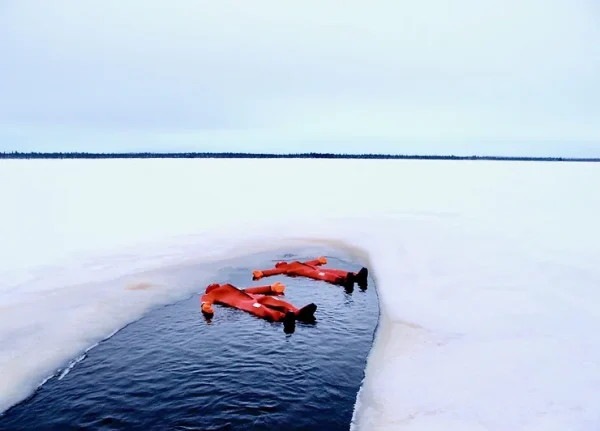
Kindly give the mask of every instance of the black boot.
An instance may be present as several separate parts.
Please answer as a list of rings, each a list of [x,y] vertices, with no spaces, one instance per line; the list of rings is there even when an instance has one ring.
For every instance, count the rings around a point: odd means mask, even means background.
[[[317,308],[316,304],[312,303],[309,304],[300,309],[296,315],[296,319],[301,322],[312,322],[315,320],[314,313],[316,312]]]
[[[356,280],[356,276],[351,272],[349,272],[346,277],[342,284],[347,292],[352,292],[354,287],[354,284]]]
[[[296,317],[294,313],[290,311],[286,313],[286,314],[283,321],[284,331],[284,332],[288,334],[294,332],[295,328]]]
[[[361,289],[365,289],[367,287],[368,281],[368,269],[364,267],[357,273],[356,278],[357,283]]]

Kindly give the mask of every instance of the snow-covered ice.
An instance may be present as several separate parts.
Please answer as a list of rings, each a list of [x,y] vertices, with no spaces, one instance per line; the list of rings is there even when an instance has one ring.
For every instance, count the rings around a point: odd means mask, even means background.
[[[381,301],[381,321],[353,418],[357,430],[600,430],[600,194],[600,164],[491,162],[323,160],[199,160],[127,160],[1,161],[0,270],[0,413],[31,394],[39,384],[59,369],[68,369],[87,349],[139,317],[151,307],[181,298],[203,288],[223,259],[305,243],[344,247],[371,269]],[[192,272],[198,282],[189,282]]]

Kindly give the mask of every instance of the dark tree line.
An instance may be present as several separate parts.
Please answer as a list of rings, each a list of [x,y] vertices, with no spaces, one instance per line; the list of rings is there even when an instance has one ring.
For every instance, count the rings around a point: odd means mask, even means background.
[[[268,153],[212,152],[187,152],[165,153],[142,152],[112,153],[66,152],[22,152],[14,151],[0,153],[0,159],[125,159],[158,158],[204,158],[263,159],[364,159],[413,159],[436,160],[497,160],[520,161],[575,161],[600,162],[600,158],[539,157],[484,156],[426,155],[403,155],[381,154],[351,154],[317,153],[313,152],[305,153],[290,153],[286,154]]]

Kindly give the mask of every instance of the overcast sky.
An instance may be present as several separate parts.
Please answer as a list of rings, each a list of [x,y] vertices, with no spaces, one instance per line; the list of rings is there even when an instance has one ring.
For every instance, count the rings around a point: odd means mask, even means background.
[[[268,0],[138,0],[66,1],[2,0],[0,8],[0,150],[163,151],[167,150],[302,151],[448,153],[600,155],[600,3],[596,0],[453,0],[374,1],[310,0],[291,2]]]

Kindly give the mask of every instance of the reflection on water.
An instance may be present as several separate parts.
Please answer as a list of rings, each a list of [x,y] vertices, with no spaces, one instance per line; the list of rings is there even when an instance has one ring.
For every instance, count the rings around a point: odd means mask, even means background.
[[[268,267],[280,260],[315,258],[315,253],[303,255],[260,256],[246,259],[234,267],[224,268],[217,282],[244,287],[282,281],[286,286],[284,299],[299,307],[314,301],[318,306],[315,323],[296,323],[293,333],[285,333],[281,323],[270,323],[242,311],[216,305],[214,317],[207,319],[200,311],[200,295],[153,311],[96,347],[62,379],[52,378],[33,397],[9,410],[0,420],[0,429],[132,429],[263,430],[347,430],[378,320],[378,305],[376,292],[369,278],[369,288],[348,292],[342,287],[298,277],[275,276],[256,282],[251,282],[251,271],[259,267]],[[327,266],[356,271],[362,265],[327,255],[329,262]],[[206,287],[198,286],[198,293]]]

